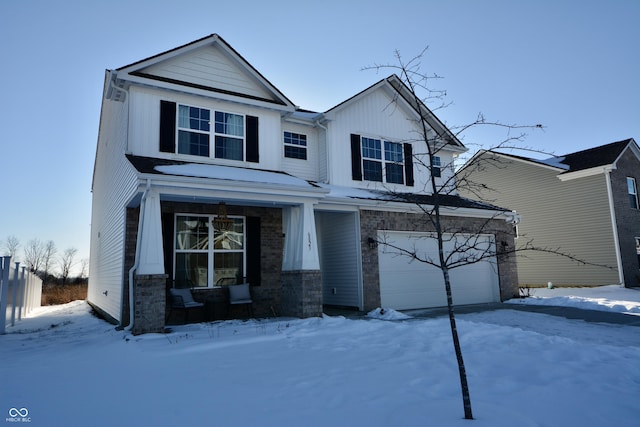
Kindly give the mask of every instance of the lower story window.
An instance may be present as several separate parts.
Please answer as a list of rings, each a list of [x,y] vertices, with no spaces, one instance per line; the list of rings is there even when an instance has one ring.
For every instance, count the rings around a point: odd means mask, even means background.
[[[638,261],[639,269],[640,267],[640,237],[636,237],[635,240],[636,246],[636,250]]]
[[[222,221],[224,228],[217,228],[215,215],[191,215],[177,214],[175,220],[174,269],[175,286],[179,288],[194,287],[209,287],[239,283],[245,275],[246,246],[245,241],[245,217],[229,217],[229,221]]]

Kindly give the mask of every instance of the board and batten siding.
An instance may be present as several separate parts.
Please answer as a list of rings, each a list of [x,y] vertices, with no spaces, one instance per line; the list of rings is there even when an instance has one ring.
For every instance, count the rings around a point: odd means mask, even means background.
[[[379,89],[337,111],[329,124],[329,133],[328,137],[331,145],[328,150],[329,174],[329,182],[336,185],[352,186],[363,188],[371,188],[390,189],[394,191],[424,191],[431,192],[430,175],[427,169],[421,165],[419,161],[414,160],[413,169],[415,183],[413,187],[364,181],[353,180],[350,149],[350,135],[353,134],[395,142],[412,144],[414,157],[421,157],[427,152],[425,143],[421,138],[417,128],[406,110],[398,106],[385,90]],[[451,152],[442,149],[438,154],[441,158],[441,162],[443,166],[452,164],[453,156]],[[441,183],[453,174],[452,168],[443,168]]]
[[[566,181],[562,181],[557,177],[562,171],[515,160],[505,160],[498,166],[488,166],[485,171],[476,173],[473,177],[473,182],[480,182],[497,191],[486,192],[483,198],[499,206],[517,211],[523,217],[518,227],[519,237],[515,242],[518,247],[531,240],[534,246],[556,250],[591,263],[610,266],[614,269],[582,264],[560,255],[533,251],[519,253],[517,259],[519,281],[521,285],[545,285],[549,282],[559,285],[598,285],[618,283],[615,248],[608,199],[605,176],[601,174]]]
[[[244,69],[231,60],[225,52],[216,46],[207,46],[162,62],[146,68],[141,72],[167,79],[175,80],[192,84],[219,89],[265,99],[273,99],[272,95],[264,86],[260,84]]]
[[[357,212],[328,212],[316,211],[316,228],[318,236],[319,254],[322,274],[323,294],[323,304],[335,305],[362,308],[361,264],[360,255],[360,244],[358,218]]]
[[[128,111],[128,103],[103,100],[102,111],[102,122],[111,124],[101,128],[98,140],[92,192],[93,204],[92,212],[89,280],[87,300],[117,320],[121,321],[121,301],[123,288],[126,205],[135,192],[137,185],[136,173],[124,155],[127,141]]]
[[[131,122],[128,151],[133,154],[150,157],[173,159],[190,162],[219,164],[231,166],[264,169],[271,170],[280,170],[282,159],[282,142],[280,114],[278,112],[245,105],[201,97],[191,96],[187,94],[169,93],[150,88],[132,87],[130,91],[131,113]],[[258,131],[259,147],[259,163],[169,153],[159,152],[160,104],[161,100],[218,111],[259,117]]]

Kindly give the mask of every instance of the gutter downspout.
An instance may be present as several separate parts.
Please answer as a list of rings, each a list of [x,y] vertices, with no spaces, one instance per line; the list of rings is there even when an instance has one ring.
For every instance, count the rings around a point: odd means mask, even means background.
[[[610,176],[612,169],[607,167],[604,171],[606,182],[609,206],[610,213],[611,217],[611,224],[612,224],[617,267],[618,268],[619,284],[621,287],[625,287],[621,256],[619,241],[617,230],[617,224],[616,220],[612,189],[611,178]]]
[[[326,168],[327,174],[326,181],[328,184],[331,176],[330,166],[331,167],[331,163],[329,160],[329,144],[327,143],[328,133],[328,128],[321,124],[319,120],[315,120],[314,124],[325,131],[324,137],[325,139],[325,144],[324,142],[325,150],[325,158]]]
[[[138,268],[141,248],[140,241],[144,224],[144,211],[148,192],[151,184],[149,178],[147,178],[145,191],[142,196],[140,207],[138,227],[135,256],[134,264],[129,271],[129,311],[130,315],[129,324],[124,330],[130,331],[134,325],[134,302],[133,281],[134,273]]]

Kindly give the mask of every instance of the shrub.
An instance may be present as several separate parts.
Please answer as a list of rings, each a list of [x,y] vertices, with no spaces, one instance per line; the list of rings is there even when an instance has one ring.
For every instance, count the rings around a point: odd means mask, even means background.
[[[87,297],[87,284],[83,283],[75,284],[55,285],[47,285],[43,286],[42,293],[41,303],[43,306],[50,305],[65,304],[72,301],[79,300],[85,300]]]

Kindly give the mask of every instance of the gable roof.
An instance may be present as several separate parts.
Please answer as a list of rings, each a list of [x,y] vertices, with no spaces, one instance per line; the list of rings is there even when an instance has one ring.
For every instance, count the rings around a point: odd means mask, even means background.
[[[634,142],[632,138],[615,142],[589,149],[567,154],[563,156],[557,156],[562,159],[561,163],[568,166],[570,172],[588,169],[600,166],[604,166],[613,164],[627,147],[630,143]]]
[[[295,105],[279,90],[274,86],[221,37],[215,33],[189,43],[118,68],[114,72],[118,78],[148,84],[150,80],[176,90],[193,89],[198,91],[213,92],[225,96],[239,97],[264,102],[291,111],[295,111]]]
[[[632,137],[627,139],[580,151],[544,159],[538,159],[506,153],[490,150],[479,150],[461,169],[472,163],[479,156],[489,153],[545,167],[553,168],[559,171],[561,175],[590,170],[592,169],[597,170],[614,165],[627,148],[630,148],[640,160],[640,150]]]
[[[427,122],[430,127],[446,144],[450,148],[456,148],[462,151],[466,151],[466,147],[462,143],[426,105],[420,100],[415,100],[410,90],[402,80],[401,78],[394,74],[377,82],[353,96],[331,108],[324,113],[325,117],[330,115],[350,105],[360,99],[377,90],[386,89],[400,98],[394,98],[402,103],[408,109],[415,113],[418,119],[422,118]]]

